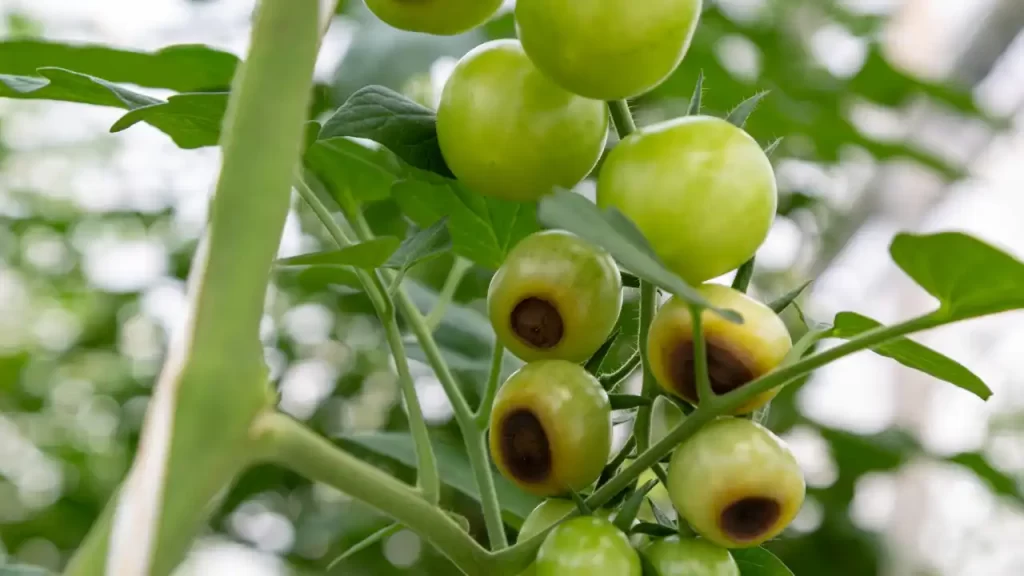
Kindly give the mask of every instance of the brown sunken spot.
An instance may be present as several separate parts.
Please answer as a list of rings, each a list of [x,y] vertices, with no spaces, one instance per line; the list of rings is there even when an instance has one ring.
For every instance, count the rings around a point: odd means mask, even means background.
[[[708,374],[714,392],[719,395],[727,393],[753,380],[755,376],[742,360],[726,348],[717,345],[709,339],[706,343],[707,354]],[[668,368],[673,383],[676,389],[684,398],[697,401],[697,392],[694,365],[694,356],[692,340],[679,343],[667,350]]]
[[[501,456],[504,464],[514,477],[522,481],[534,483],[543,481],[548,478],[552,467],[550,447],[547,436],[539,419],[527,409],[520,409],[509,413],[502,421],[496,433],[500,434]]]
[[[549,302],[540,298],[528,297],[517,304],[510,315],[512,331],[522,340],[535,348],[548,349],[557,345],[563,337],[563,320],[556,307]]]
[[[722,531],[731,538],[738,541],[752,540],[761,536],[775,525],[781,515],[781,506],[775,499],[763,497],[749,497],[737,501],[731,504],[722,511],[720,521]]]

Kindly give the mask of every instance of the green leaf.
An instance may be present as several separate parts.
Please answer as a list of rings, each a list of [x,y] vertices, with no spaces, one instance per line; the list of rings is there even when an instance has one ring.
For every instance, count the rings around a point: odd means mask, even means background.
[[[331,138],[344,136],[365,138],[379,142],[412,166],[447,176],[452,175],[443,158],[437,139],[435,114],[433,110],[411,100],[401,94],[383,86],[367,86],[354,93],[323,126],[321,138]]]
[[[303,158],[305,166],[317,176],[321,182],[335,194],[345,190],[351,191],[355,198],[364,202],[371,202],[388,198],[393,184],[403,175],[405,170],[400,161],[391,151],[376,143],[367,141],[347,138],[322,138],[312,143],[307,149]]]
[[[729,122],[740,128],[744,127],[748,119],[753,112],[764,98],[768,95],[768,91],[762,91],[745,100],[730,112],[726,119]]]
[[[873,349],[876,353],[891,358],[908,367],[918,370],[955,385],[976,395],[983,399],[990,397],[992,393],[982,380],[964,366],[932,349],[902,336]],[[839,338],[850,339],[882,325],[877,321],[853,312],[841,312],[835,317],[833,330],[831,335]]]
[[[650,406],[652,403],[652,399],[641,396],[625,394],[609,394],[609,399],[612,410],[622,410],[640,407],[641,406]]]
[[[280,266],[310,266],[323,265],[338,266],[353,266],[364,269],[371,270],[382,266],[398,249],[400,242],[396,237],[383,236],[335,250],[307,254],[278,260],[276,264]]]
[[[631,222],[615,210],[603,211],[581,195],[565,190],[559,190],[540,201],[538,216],[542,223],[551,228],[561,228],[605,249],[624,267],[637,276],[653,283],[686,301],[712,310],[730,321],[741,322],[741,317],[735,312],[714,307],[693,288],[663,266]]]
[[[584,498],[576,491],[569,487],[569,492],[572,499],[577,508],[577,510],[581,516],[587,516],[592,515],[593,511],[586,503]]]
[[[764,148],[764,152],[766,156],[771,157],[776,150],[780,145],[784,139],[783,137],[779,137],[774,140],[770,143]]]
[[[677,532],[678,528],[676,524],[652,499],[648,498],[648,504],[657,523],[662,526],[669,528],[675,532]]]
[[[780,297],[767,304],[776,314],[780,314],[794,302],[810,285],[813,281],[808,281]]]
[[[616,327],[605,341],[599,348],[587,361],[584,367],[590,373],[596,375],[602,364],[621,333],[620,329]]]
[[[160,100],[123,88],[99,78],[55,67],[47,67],[36,70],[41,77],[8,75],[0,74],[0,96],[12,98],[43,99],[73,102],[130,109],[157,104]]]
[[[703,90],[704,75],[702,69],[698,74],[698,75],[694,90],[689,103],[686,115],[688,116],[692,116],[700,114]]]
[[[941,303],[940,313],[947,315],[950,321],[971,318],[999,312],[1024,308],[1024,264],[1012,256],[980,240],[962,233],[946,232],[929,235],[900,234],[896,236],[890,248],[892,258],[911,278]]]
[[[624,532],[628,532],[634,522],[639,511],[648,493],[658,484],[659,480],[651,479],[631,494],[623,504],[615,516],[614,525]]]
[[[419,230],[404,240],[398,248],[382,267],[397,269],[402,273],[417,264],[442,254],[451,248],[451,239],[447,227],[447,217],[439,220],[427,228]]]
[[[463,448],[454,446],[445,442],[434,440],[433,444],[437,459],[442,482],[471,498],[479,500],[479,493],[474,476]],[[339,438],[342,443],[354,445],[399,462],[412,468],[416,464],[413,442],[408,433],[396,432],[376,432],[346,435]],[[503,517],[508,524],[518,529],[526,517],[541,500],[521,490],[492,469],[492,473],[503,512]]]
[[[101,78],[113,83],[128,83],[144,87],[166,89],[182,92],[225,90],[229,88],[239,61],[235,55],[203,45],[178,45],[165,47],[155,52],[144,52],[116,49],[100,45],[75,45],[32,39],[0,42],[0,74],[33,76],[40,67],[58,67]]]
[[[780,560],[770,552],[760,547],[741,549],[734,549],[730,551],[740,569],[740,576],[794,576],[792,571]]]
[[[194,93],[173,95],[165,102],[160,102],[133,109],[116,121],[109,131],[120,132],[140,122],[148,123],[171,137],[176,145],[184,149],[192,149],[219,144],[220,129],[227,106],[228,93]]]
[[[326,568],[328,572],[337,565],[355,554],[364,550],[401,530],[402,526],[397,523],[392,523],[378,530],[356,543],[350,546],[342,553],[330,561]]]
[[[483,197],[469,190],[456,181],[434,176],[428,180],[420,179],[398,181],[392,188],[392,194],[405,214],[420,227],[428,227],[447,215],[454,252],[486,268],[495,269],[501,266],[509,250],[524,237],[537,230],[535,205]]]
[[[972,452],[970,453],[963,453],[947,458],[947,462],[957,464],[970,470],[996,494],[1013,498],[1019,503],[1024,501],[1024,488],[1018,480],[1005,473],[994,468],[982,454]]]

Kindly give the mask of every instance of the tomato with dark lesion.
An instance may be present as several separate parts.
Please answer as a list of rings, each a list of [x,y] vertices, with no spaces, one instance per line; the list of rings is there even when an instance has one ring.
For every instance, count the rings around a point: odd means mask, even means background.
[[[597,351],[614,329],[622,308],[622,288],[620,271],[609,253],[567,232],[561,231],[543,231],[531,235],[519,242],[508,255],[503,265],[493,277],[488,290],[488,311],[492,326],[500,343],[522,360],[555,359],[583,362]]]

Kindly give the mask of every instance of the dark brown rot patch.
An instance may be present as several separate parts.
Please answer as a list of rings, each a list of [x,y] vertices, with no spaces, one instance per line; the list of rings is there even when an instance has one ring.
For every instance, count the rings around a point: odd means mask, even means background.
[[[779,519],[781,512],[781,506],[775,499],[763,497],[749,497],[737,501],[731,504],[722,511],[720,519],[720,527],[725,534],[736,541],[744,541],[754,539],[768,531]]]
[[[528,297],[517,304],[511,314],[511,326],[514,333],[522,340],[535,348],[544,349],[553,348],[562,340],[564,329],[562,318],[556,307],[544,299],[533,297]]]
[[[520,409],[511,412],[503,419],[497,433],[501,435],[501,456],[506,467],[514,477],[524,482],[537,483],[546,480],[550,474],[552,466],[550,445],[545,431],[539,419],[528,409]]]
[[[719,395],[727,393],[753,380],[755,377],[751,370],[736,356],[729,350],[709,340],[706,342],[708,373],[714,392]],[[694,364],[694,355],[692,341],[687,340],[673,346],[668,352],[668,368],[676,390],[686,399],[698,400]]]

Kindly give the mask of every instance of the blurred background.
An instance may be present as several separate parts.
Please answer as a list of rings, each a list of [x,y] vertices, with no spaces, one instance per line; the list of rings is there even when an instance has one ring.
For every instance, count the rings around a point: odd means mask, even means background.
[[[785,137],[773,156],[782,195],[778,221],[758,256],[754,290],[767,300],[817,277],[799,304],[808,321],[828,321],[839,310],[855,310],[888,322],[927,310],[933,303],[888,260],[887,245],[896,231],[964,230],[1024,257],[1024,2],[1014,0],[708,0],[701,26],[684,64],[666,84],[633,103],[639,124],[650,123],[685,111],[699,70],[705,75],[705,110],[720,116],[758,90],[772,91],[747,126],[762,144]],[[218,149],[180,150],[163,134],[145,124],[112,136],[107,129],[121,111],[64,103],[0,100],[0,560],[61,568],[127,469],[166,340],[181,324],[186,275],[218,169]],[[979,373],[996,393],[989,403],[866,352],[823,369],[799,390],[791,388],[774,401],[767,423],[790,442],[806,471],[810,495],[797,521],[771,548],[800,576],[1016,576],[1024,573],[1024,385],[1017,362],[1024,347],[1024,316],[1017,312],[935,330],[920,339]],[[283,409],[393,473],[410,477],[411,452],[392,436],[365,433],[403,430],[405,419],[381,334],[363,297],[320,277],[279,275],[268,296],[262,336]],[[388,521],[338,492],[277,469],[260,467],[245,475],[224,501],[180,572],[184,574],[320,574],[345,549]],[[181,43],[204,43],[242,56],[246,46],[252,0],[0,0],[0,33],[6,39],[35,37],[145,50]],[[457,58],[482,41],[515,34],[508,3],[500,17],[472,33],[447,39],[400,32],[372,19],[359,0],[343,1],[316,66],[322,110],[330,110],[366,83],[387,85],[432,106]],[[480,308],[490,271],[474,268],[459,285],[437,336],[471,396],[487,371],[490,331]],[[332,574],[448,574],[453,569],[413,534],[403,530],[336,566]],[[439,446],[460,446],[450,408],[426,365],[417,364],[417,385]],[[483,528],[457,447],[438,451],[455,487],[444,492],[445,505],[469,518],[477,534]],[[297,203],[286,224],[281,256],[315,250],[323,244],[319,223]],[[435,298],[454,262],[447,256],[415,269],[410,289],[426,309]],[[365,209],[374,228],[401,235],[407,226],[392,201],[380,201]],[[361,186],[389,186],[387,169],[359,174]],[[518,495],[514,507],[528,512],[534,501]],[[796,333],[802,330],[798,313],[786,313]],[[614,352],[624,358],[632,345],[623,341]]]

